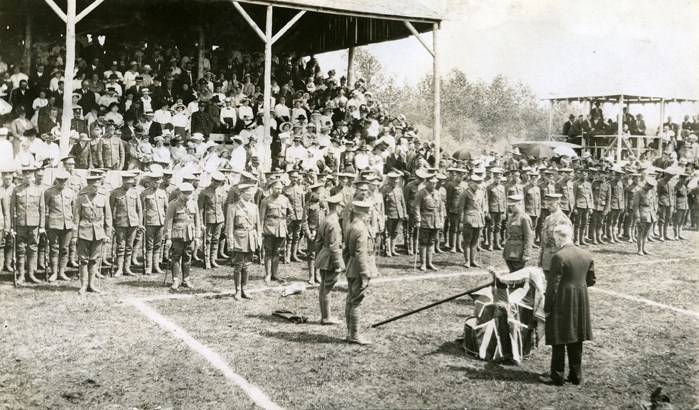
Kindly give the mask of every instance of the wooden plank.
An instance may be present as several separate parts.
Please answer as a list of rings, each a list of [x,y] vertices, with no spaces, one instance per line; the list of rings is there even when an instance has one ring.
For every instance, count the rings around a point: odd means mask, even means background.
[[[434,108],[433,114],[434,118],[433,132],[435,148],[435,167],[439,166],[440,157],[441,135],[441,94],[440,71],[439,38],[439,23],[433,23],[433,68]]]
[[[231,2],[245,20],[265,44],[268,40],[266,36],[259,27],[244,9],[239,3],[239,2],[234,0],[230,0]]]
[[[421,35],[414,27],[410,22],[404,20],[404,24],[408,29],[419,41],[423,46],[432,56],[433,57],[435,57],[435,53],[433,47],[430,47],[423,37]]]
[[[307,11],[303,10],[299,12],[289,21],[289,22],[272,37],[272,43],[274,43],[280,38],[299,20],[306,12]]]
[[[90,13],[97,7],[105,1],[103,0],[96,0],[92,3],[76,16],[76,22],[75,20],[76,25],[79,22]]]

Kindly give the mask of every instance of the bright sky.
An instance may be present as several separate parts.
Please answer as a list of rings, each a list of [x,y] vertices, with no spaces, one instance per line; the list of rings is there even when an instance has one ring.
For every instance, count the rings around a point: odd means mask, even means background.
[[[699,59],[699,0],[442,0],[448,11],[449,20],[443,23],[441,32],[442,62],[443,75],[454,67],[464,71],[470,80],[489,80],[501,73],[514,82],[520,80],[529,85],[542,98],[552,94],[584,93],[618,89],[621,84],[628,90],[656,91],[665,94],[699,96],[699,70],[695,67]],[[416,38],[368,46],[388,72],[400,82],[414,83],[432,70],[432,59]],[[342,75],[346,70],[345,51],[318,56],[323,69],[335,68]],[[419,0],[432,5],[440,0]],[[424,38],[431,44],[431,33]]]

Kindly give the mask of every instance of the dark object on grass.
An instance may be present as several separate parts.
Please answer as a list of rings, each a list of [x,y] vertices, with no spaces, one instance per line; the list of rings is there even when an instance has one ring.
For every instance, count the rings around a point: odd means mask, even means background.
[[[290,311],[286,310],[277,310],[272,313],[273,317],[274,316],[282,318],[287,320],[295,324],[299,324],[306,323],[308,319],[304,316],[300,316]]]
[[[388,319],[371,325],[372,329],[394,321],[402,318],[419,312],[447,302],[456,299],[460,297],[465,296],[478,291],[485,288],[493,285],[492,280],[490,283],[484,284],[472,289],[433,303]]]
[[[676,408],[670,404],[670,399],[667,395],[662,393],[662,387],[658,387],[652,392],[650,399],[650,403],[645,402],[640,405],[643,410],[675,410]]]

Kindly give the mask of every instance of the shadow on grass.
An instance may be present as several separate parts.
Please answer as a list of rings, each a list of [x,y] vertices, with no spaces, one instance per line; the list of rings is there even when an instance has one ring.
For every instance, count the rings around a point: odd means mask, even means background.
[[[634,250],[618,250],[602,248],[594,249],[588,249],[591,253],[596,254],[601,254],[622,255],[629,255],[636,254],[635,246],[634,245]]]
[[[315,334],[304,332],[300,327],[298,332],[290,332],[282,331],[276,332],[266,331],[261,333],[261,336],[279,339],[290,342],[308,344],[346,344],[345,339],[341,338],[318,334]]]
[[[465,351],[461,345],[460,340],[455,340],[453,341],[445,342],[438,348],[432,352],[426,354],[426,356],[439,355],[446,355],[459,357],[463,357],[467,356]]]
[[[80,282],[71,282],[77,284],[74,286],[69,286],[66,281],[66,284],[64,285],[39,284],[33,285],[22,284],[20,287],[30,289],[33,291],[52,292],[77,292],[80,287]]]
[[[135,278],[127,281],[114,282],[115,285],[122,286],[144,288],[165,288],[170,285],[170,281],[166,282],[166,284],[163,284],[162,277],[156,280],[155,281],[156,277],[148,276],[141,280]]]
[[[465,376],[473,380],[484,380],[491,381],[496,380],[501,381],[516,382],[526,384],[541,384],[537,377],[542,373],[537,373],[524,370],[520,370],[515,366],[504,366],[500,364],[492,362],[487,362],[484,368],[480,369],[472,367],[462,366],[449,366],[450,370],[464,373]],[[475,362],[482,362],[482,361],[470,355],[465,355],[471,360]]]
[[[278,324],[289,324],[293,323],[285,319],[275,316],[274,317],[271,313],[269,314],[249,314],[245,315],[246,318],[255,319],[265,322],[273,323]]]

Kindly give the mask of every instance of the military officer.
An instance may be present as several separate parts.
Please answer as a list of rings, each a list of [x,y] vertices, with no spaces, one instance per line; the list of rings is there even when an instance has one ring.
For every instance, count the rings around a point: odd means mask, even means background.
[[[285,255],[285,262],[293,261],[300,262],[298,251],[298,246],[301,238],[303,219],[303,211],[305,204],[305,190],[301,183],[302,177],[297,169],[289,172],[290,184],[285,190],[285,194],[289,201],[290,207],[290,215],[288,229],[288,233],[290,242],[288,251]]]
[[[674,235],[673,240],[685,240],[686,238],[682,236],[682,230],[686,222],[687,214],[689,211],[688,190],[687,181],[688,174],[682,171],[679,175],[679,179],[675,187],[675,206],[676,204],[675,212],[673,216],[673,221]]]
[[[462,240],[461,223],[461,212],[459,208],[462,193],[468,188],[468,182],[464,180],[464,176],[468,173],[465,169],[459,168],[452,168],[453,178],[451,182],[447,186],[447,193],[446,206],[449,217],[449,229],[448,238],[451,253],[464,252],[461,244]]]
[[[624,184],[622,179],[624,174],[623,169],[619,167],[612,168],[613,178],[611,182],[610,211],[606,235],[610,242],[611,243],[617,243],[621,242],[618,238],[619,232],[624,218],[625,200],[624,196],[625,192]]]
[[[652,255],[647,251],[645,247],[651,225],[657,218],[654,202],[656,201],[654,190],[657,184],[655,178],[647,177],[644,181],[644,187],[634,193],[633,208],[633,212],[634,218],[638,227],[637,243],[638,255]]]
[[[415,198],[424,180],[429,175],[424,169],[418,169],[415,173],[415,178],[409,182],[404,187],[404,196],[408,210],[408,222],[406,227],[404,227],[404,242],[406,245],[408,255],[413,255],[416,251],[417,243],[416,245],[417,238],[416,237],[417,227],[416,220],[417,216],[415,210],[414,204]]]
[[[460,201],[459,209],[462,213],[461,220],[463,236],[464,262],[465,268],[474,267],[480,267],[480,265],[476,260],[476,254],[482,229],[485,225],[485,214],[487,210],[487,202],[485,196],[485,192],[480,185],[482,181],[482,177],[475,174],[470,177],[469,188],[462,193]]]
[[[345,268],[345,264],[342,252],[342,231],[339,221],[338,209],[343,199],[342,193],[340,193],[326,199],[328,210],[327,216],[320,222],[315,240],[315,249],[317,254],[316,261],[316,266],[320,271],[319,301],[321,314],[321,325],[335,325],[340,323],[338,320],[332,317],[330,308],[331,304],[331,298],[330,294],[338,280],[338,276]]]
[[[559,169],[560,177],[557,183],[555,192],[562,195],[560,202],[561,210],[570,218],[575,208],[574,195],[574,185],[571,179],[573,171],[573,169],[571,168],[566,167]]]
[[[278,268],[280,257],[280,251],[283,253],[286,247],[287,231],[287,226],[286,221],[291,212],[291,205],[287,197],[282,194],[283,182],[279,179],[273,179],[267,184],[270,191],[270,196],[262,200],[260,207],[260,217],[262,225],[263,245],[265,253],[264,263],[265,265],[265,282],[268,283],[272,280],[281,281],[278,275]]]
[[[445,214],[445,205],[441,193],[435,189],[438,181],[437,174],[432,174],[425,179],[423,188],[417,194],[414,201],[415,213],[415,222],[419,228],[419,239],[420,259],[421,263],[420,268],[421,271],[432,270],[437,270],[433,263],[434,246],[437,242],[439,226],[442,222],[439,221],[440,216]]]
[[[519,171],[521,170],[513,169],[509,171],[509,181],[506,187],[506,192],[508,196],[515,195],[524,195],[524,191],[522,181],[522,172],[526,172],[530,169]]]
[[[134,243],[136,235],[138,229],[144,230],[141,200],[138,192],[136,189],[135,174],[125,173],[122,176],[122,186],[112,191],[109,198],[110,208],[113,218],[113,225],[115,229],[115,238],[117,271],[114,273],[114,277],[126,276],[130,276],[134,275],[131,269],[132,257],[134,250]]]
[[[320,275],[318,269],[315,265],[315,248],[314,244],[317,233],[318,226],[320,222],[324,217],[325,211],[325,203],[321,201],[320,190],[322,183],[314,183],[308,187],[309,191],[306,195],[303,217],[302,229],[307,240],[308,246],[307,253],[307,259],[309,276],[308,283],[313,285],[320,281]]]
[[[61,160],[64,170],[69,173],[69,178],[66,184],[75,194],[76,197],[87,185],[86,180],[76,172],[76,159],[72,156],[67,156],[62,159]],[[77,249],[71,244],[69,248],[68,266],[72,268],[78,268],[77,257]]]
[[[542,181],[539,182],[540,197],[540,201],[543,201],[543,199],[547,193],[555,193],[556,191],[555,170],[548,168],[540,168],[539,170],[543,175]],[[543,227],[543,222],[548,215],[548,210],[543,204],[540,208],[540,214],[537,220],[535,236],[537,239],[541,239],[541,231]]]
[[[342,194],[343,200],[338,206],[339,222],[341,227],[344,227],[343,215],[345,207],[348,207],[354,196],[354,191],[353,180],[356,176],[351,173],[338,173],[339,184],[331,189],[330,195]]]
[[[10,272],[15,272],[14,266],[14,237],[10,234],[12,227],[12,217],[8,217],[5,223],[4,229],[3,231],[5,234],[2,241],[4,245],[3,253],[4,265],[0,266],[0,269]],[[7,201],[7,212],[10,212],[10,204],[13,192],[16,187],[14,181],[15,176],[14,172],[2,172],[2,185],[0,188],[0,202]]]
[[[534,233],[531,218],[524,212],[523,203],[523,196],[519,194],[508,196],[508,209],[509,213],[508,217],[507,236],[503,252],[503,256],[510,272],[513,272],[521,269],[527,265],[531,259],[531,255],[534,238]]]
[[[192,256],[196,243],[201,241],[201,226],[200,215],[197,203],[193,196],[195,189],[193,185],[184,181],[178,188],[179,197],[169,203],[166,213],[165,231],[166,247],[171,248],[172,256],[171,260],[173,279],[172,290],[177,290],[181,282],[185,288],[193,288],[190,277]]]
[[[248,269],[253,260],[253,256],[258,250],[262,244],[260,221],[257,207],[253,201],[258,186],[252,184],[239,184],[240,200],[234,204],[228,207],[226,221],[226,231],[231,261],[234,268],[234,276],[235,290],[234,299],[252,299],[245,291],[248,282],[249,274]]]
[[[562,210],[560,206],[560,201],[563,196],[559,193],[546,193],[544,199],[544,204],[548,210],[549,215],[546,218],[543,223],[541,235],[541,249],[539,257],[539,265],[545,273],[547,281],[553,280],[548,276],[551,264],[551,259],[558,250],[555,242],[553,232],[556,227],[564,224],[569,226],[572,231],[573,225],[569,219]]]
[[[530,218],[535,229],[538,225],[538,221],[541,214],[541,191],[537,182],[539,174],[537,171],[531,170],[522,175],[522,179],[524,182],[523,190],[524,200],[524,205],[525,213],[530,216]],[[536,244],[538,238],[535,231],[535,242],[533,246],[535,248],[539,247]]]
[[[45,232],[39,235],[39,239],[37,245],[37,272],[45,272],[48,280],[48,273],[46,273],[46,258],[48,246],[48,240]],[[34,184],[39,188],[42,195],[44,195],[45,191],[51,187],[45,178],[45,169],[40,167],[34,172],[35,178]]]
[[[34,176],[35,168],[22,168],[22,174],[17,176],[18,185],[14,188],[10,206],[12,222],[12,234],[17,242],[17,266],[18,284],[25,281],[25,267],[27,276],[32,283],[40,283],[35,276],[35,271],[37,264],[37,248],[39,236],[45,233],[45,205],[43,193],[40,188],[36,186]]]
[[[98,144],[97,148],[100,159],[100,165],[110,170],[123,170],[126,158],[125,142],[115,133],[114,124],[107,125],[107,131],[105,135]]]
[[[75,202],[77,197],[77,193],[71,189],[68,183],[71,176],[67,171],[57,171],[54,177],[54,185],[44,193],[44,197],[46,212],[45,218],[48,244],[50,252],[49,254],[51,275],[48,279],[50,283],[57,279],[66,281],[70,280],[65,274],[68,261],[70,245],[74,226],[73,217],[73,211]]]
[[[635,218],[633,212],[633,204],[635,193],[643,187],[644,182],[641,173],[630,172],[629,177],[630,181],[625,189],[625,221],[624,225],[625,237],[627,237],[629,243],[633,243],[637,241],[636,228],[637,228]]]
[[[160,267],[161,255],[163,248],[164,229],[166,218],[166,213],[168,204],[167,191],[162,188],[163,174],[158,172],[151,172],[146,174],[146,189],[140,194],[143,218],[142,224],[145,228],[145,233],[146,255],[144,255],[144,274],[149,275],[154,272],[158,274],[164,273]]]
[[[606,171],[602,169],[597,169],[595,175],[595,180],[592,184],[592,192],[594,205],[592,219],[590,226],[592,231],[592,244],[596,245],[607,243],[602,239],[602,235],[606,218],[610,211],[611,207],[611,186],[606,180]]]
[[[343,258],[346,268],[346,274],[348,283],[345,313],[348,330],[347,342],[366,346],[372,342],[359,334],[361,315],[361,305],[365,297],[370,282],[370,278],[378,272],[375,262],[374,245],[374,239],[371,235],[367,225],[372,204],[365,201],[352,201],[352,219],[343,238]]]
[[[79,274],[81,282],[80,294],[84,294],[86,291],[100,293],[96,286],[95,281],[100,265],[102,244],[110,241],[112,225],[111,207],[106,196],[101,193],[99,188],[102,180],[102,176],[92,175],[86,178],[88,185],[82,193],[78,195],[75,203],[73,217],[73,229],[71,241],[77,243],[77,249],[79,264]]]
[[[488,250],[502,250],[500,243],[500,231],[507,212],[506,197],[506,191],[502,179],[503,169],[495,167],[490,170],[493,175],[493,182],[488,186],[487,191],[488,212],[489,216],[486,220],[486,236],[488,236]]]
[[[594,208],[594,202],[591,183],[588,180],[588,169],[580,169],[580,178],[577,183],[574,184],[575,219],[574,234],[574,238],[577,244],[582,245],[587,245],[586,238],[586,231],[589,221],[589,217]],[[595,171],[594,167],[591,171]]]
[[[660,241],[671,240],[667,232],[669,225],[671,221],[675,205],[675,189],[676,183],[674,179],[674,172],[670,169],[662,170],[663,174],[661,179],[657,181],[657,189],[658,206],[659,210],[658,215],[658,224],[660,232],[659,239]]]
[[[211,174],[211,184],[202,191],[199,195],[198,204],[201,214],[201,219],[206,229],[206,236],[204,245],[205,253],[204,257],[205,267],[207,269],[220,267],[216,260],[219,253],[220,238],[224,228],[226,213],[226,202],[227,194],[223,186],[226,177],[220,172],[216,171]]]
[[[386,220],[386,256],[391,257],[397,254],[395,247],[395,243],[398,233],[398,228],[401,223],[407,219],[407,209],[402,188],[398,185],[398,181],[401,176],[398,172],[392,171],[387,174],[387,182],[381,190],[383,195]]]

